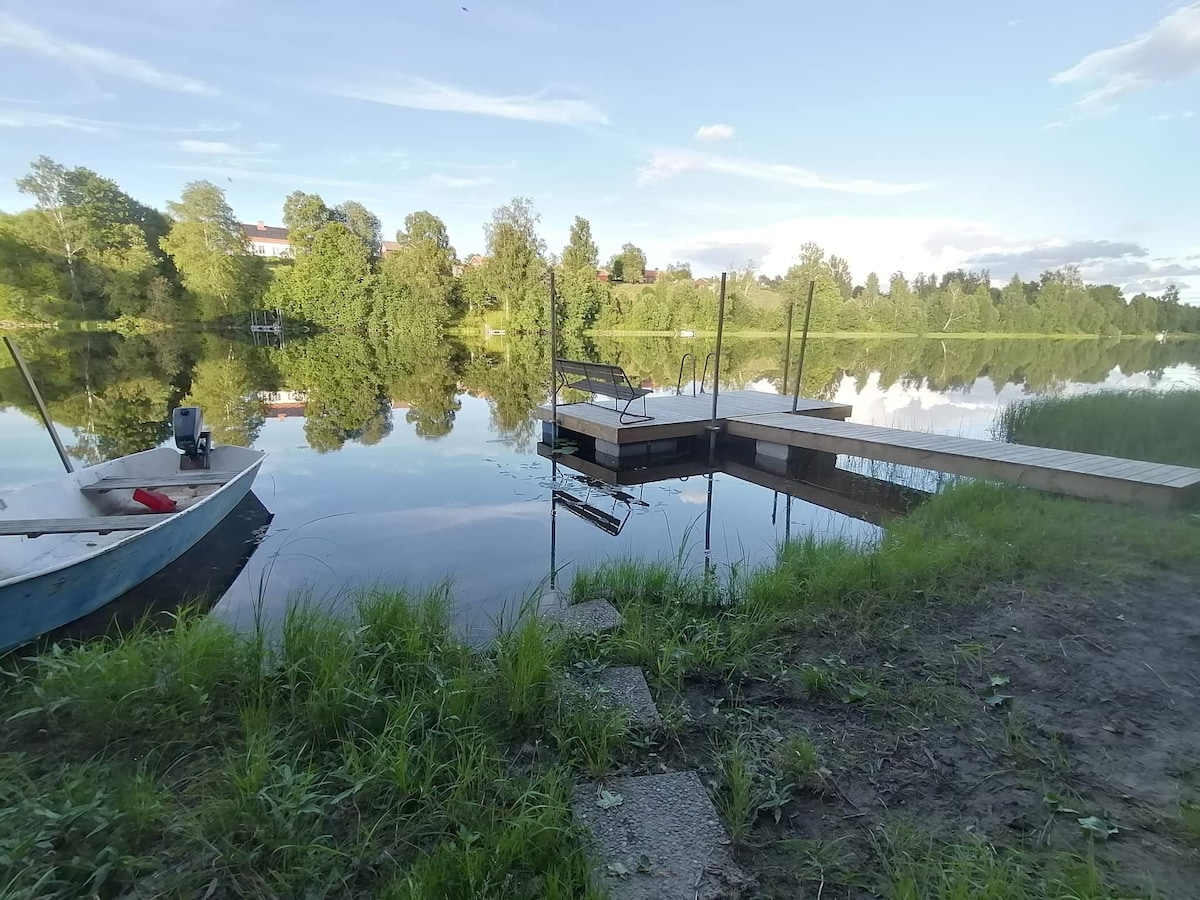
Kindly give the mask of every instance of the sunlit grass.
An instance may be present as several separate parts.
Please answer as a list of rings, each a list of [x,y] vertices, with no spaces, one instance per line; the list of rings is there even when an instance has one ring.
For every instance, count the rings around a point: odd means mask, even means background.
[[[1064,397],[1048,396],[1023,399],[1010,404],[1000,412],[994,427],[997,439],[1018,443],[1187,466],[1200,466],[1200,389],[1160,392],[1138,390],[1126,392],[1100,392]]]
[[[341,622],[309,607],[291,610],[276,640],[236,634],[215,620],[184,613],[168,631],[142,631],[69,649],[55,647],[4,678],[0,702],[5,728],[0,742],[0,895],[13,898],[144,895],[278,897],[313,896],[588,896],[588,859],[571,820],[571,762],[550,762],[516,771],[509,762],[513,743],[562,743],[580,770],[605,771],[625,731],[611,727],[602,746],[584,746],[584,737],[600,723],[600,713],[561,714],[550,674],[560,645],[536,620],[522,619],[488,653],[473,651],[454,636],[443,593],[417,598],[381,592],[360,598],[356,618]]]

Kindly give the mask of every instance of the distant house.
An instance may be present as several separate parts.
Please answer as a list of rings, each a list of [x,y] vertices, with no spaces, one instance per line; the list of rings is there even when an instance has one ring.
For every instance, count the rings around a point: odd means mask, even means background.
[[[261,391],[256,394],[257,399],[261,401],[266,409],[267,414],[282,419],[301,417],[305,416],[308,396],[307,392],[301,391],[281,390],[283,391]]]
[[[382,255],[387,255],[400,249],[400,244],[395,241],[390,241],[384,240],[381,247]]]
[[[610,271],[601,267],[600,269],[597,269],[597,277],[598,281],[606,283],[610,281],[611,275]]]
[[[654,269],[644,269],[643,283],[648,284],[654,284],[660,278],[660,270]]]
[[[241,227],[250,245],[251,252],[261,257],[292,257],[291,247],[286,228],[266,225],[262,220],[255,223],[241,223]]]

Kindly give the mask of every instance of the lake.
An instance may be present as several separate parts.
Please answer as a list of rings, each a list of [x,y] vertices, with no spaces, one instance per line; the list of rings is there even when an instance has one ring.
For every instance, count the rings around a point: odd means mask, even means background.
[[[354,589],[379,583],[422,587],[449,579],[463,631],[485,636],[502,611],[549,584],[553,564],[559,586],[568,586],[574,568],[621,556],[681,556],[692,566],[709,556],[717,566],[769,560],[781,541],[807,533],[856,539],[877,534],[875,524],[724,474],[697,475],[613,490],[536,454],[540,425],[531,413],[546,398],[549,364],[545,339],[370,338],[332,333],[286,339],[281,346],[225,334],[166,331],[142,335],[83,332],[25,332],[18,339],[73,456],[83,465],[169,442],[167,418],[173,405],[200,405],[218,442],[252,445],[269,452],[254,490],[274,519],[245,533],[253,554],[229,553],[239,571],[213,612],[245,628],[257,616],[276,621],[291,600],[304,596],[338,602]],[[1200,341],[893,339],[813,339],[805,361],[803,395],[853,405],[851,421],[986,438],[999,407],[1029,394],[1140,388],[1159,390],[1200,385]],[[0,491],[54,477],[60,465],[10,360],[0,360]],[[588,337],[569,339],[563,355],[617,363],[657,392],[675,393],[682,354],[691,351],[702,361],[712,346],[706,339]],[[782,390],[783,340],[727,338],[722,365],[722,389]],[[842,467],[926,488],[937,486],[930,476],[842,460]],[[550,502],[555,489],[600,512],[588,519]]]

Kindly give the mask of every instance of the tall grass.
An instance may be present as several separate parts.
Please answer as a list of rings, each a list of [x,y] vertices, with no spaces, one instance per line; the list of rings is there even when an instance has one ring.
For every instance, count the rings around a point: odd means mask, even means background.
[[[1126,392],[1102,392],[1063,397],[1034,397],[1013,402],[1001,411],[993,427],[997,440],[1186,466],[1200,466],[1200,390],[1157,392],[1139,390]]]
[[[563,761],[513,768],[513,744],[551,742],[578,747],[593,718],[563,715],[548,673],[560,646],[536,621],[522,620],[487,654],[472,650],[454,636],[443,594],[414,598],[383,592],[362,597],[355,621],[337,621],[311,609],[292,610],[275,642],[236,634],[215,620],[183,613],[169,631],[146,630],[74,648],[55,647],[3,679],[0,690],[0,895],[14,898],[143,895],[261,897],[331,896],[468,897],[588,896],[588,864],[570,815],[571,775]],[[613,749],[580,760],[580,765],[602,775]]]
[[[663,687],[677,687],[688,673],[726,674],[769,665],[776,642],[792,631],[864,636],[894,630],[912,610],[929,604],[969,602],[991,583],[1017,579],[1032,581],[1068,576],[1087,583],[1154,566],[1200,564],[1200,521],[1192,517],[1164,517],[1119,507],[1056,498],[1013,487],[979,483],[953,485],[905,518],[892,522],[880,541],[859,543],[807,537],[780,548],[774,565],[728,572],[715,580],[673,558],[655,562],[628,560],[610,562],[576,575],[572,590],[576,598],[607,597],[621,610],[623,620],[605,649],[612,661],[640,665]]]

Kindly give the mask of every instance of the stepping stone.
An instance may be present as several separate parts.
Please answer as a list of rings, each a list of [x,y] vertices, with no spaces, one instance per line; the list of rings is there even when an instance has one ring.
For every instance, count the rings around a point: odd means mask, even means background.
[[[547,621],[557,624],[566,630],[578,635],[592,635],[614,630],[622,621],[619,611],[606,600],[592,600],[556,609],[549,609],[543,614]]]
[[[695,772],[608,779],[598,785],[588,783],[576,787],[572,809],[577,820],[592,832],[600,860],[594,876],[615,900],[720,900],[737,897],[749,882],[731,858],[728,839],[713,803]]]
[[[663,727],[662,720],[641,668],[634,666],[604,669],[601,673],[590,675],[572,675],[571,680],[578,689],[604,706],[623,709],[629,714],[631,723],[636,729],[644,731],[660,731]]]

